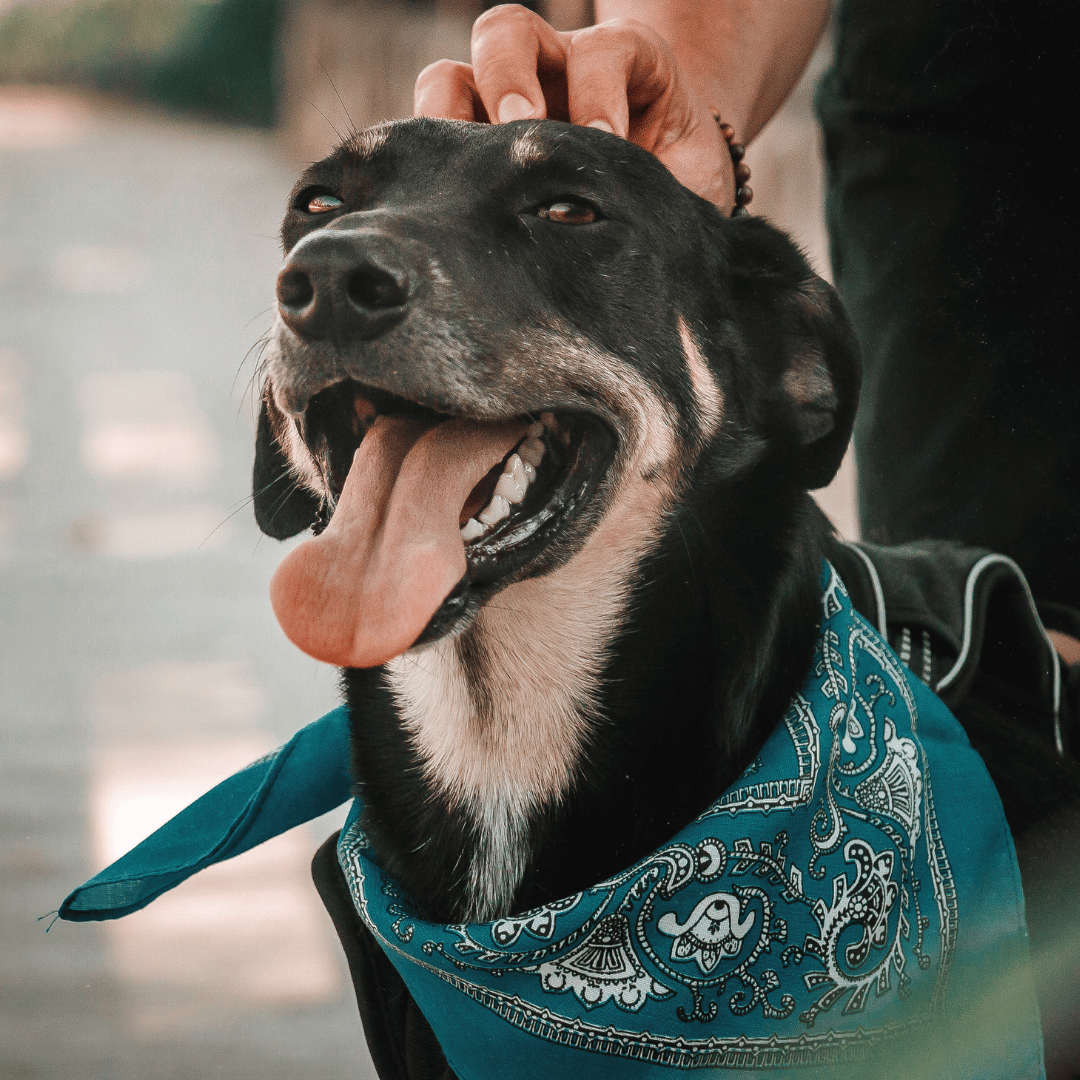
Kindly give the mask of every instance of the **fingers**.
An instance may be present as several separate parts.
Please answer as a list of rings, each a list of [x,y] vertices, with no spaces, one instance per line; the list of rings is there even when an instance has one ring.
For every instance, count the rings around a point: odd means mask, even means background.
[[[668,43],[648,27],[627,19],[594,26],[573,36],[566,66],[572,123],[610,127],[616,134],[628,138],[654,153],[662,150],[667,144],[684,136],[694,127],[696,106]]]
[[[734,176],[727,147],[708,108],[692,91],[667,42],[647,26],[630,20],[615,20],[575,33],[568,49],[567,72],[570,119],[575,123],[605,128],[655,154],[681,183],[728,211],[734,203]]]
[[[497,122],[554,117],[565,110],[565,66],[568,35],[560,34],[535,13],[517,5],[505,5],[488,10],[475,21],[472,36],[473,70],[477,92],[489,116]]]
[[[417,78],[414,90],[414,116],[442,117],[451,119],[486,122],[488,117],[476,88],[472,66],[449,60],[440,60],[425,68]]]
[[[472,38],[472,66],[443,59],[424,70],[416,81],[414,115],[497,122],[548,117],[602,128],[634,142],[657,156],[684,185],[726,210],[734,204],[734,175],[727,147],[706,104],[691,89],[666,41],[649,27],[631,20],[615,20],[572,33],[559,33],[535,13],[518,5],[504,5],[488,10],[475,21]]]
[[[587,28],[573,35],[567,56],[567,82],[570,106],[570,118],[573,123],[601,127],[625,138],[630,137],[630,111],[640,111],[654,104],[664,96],[675,76],[675,64],[666,45],[660,37],[643,25],[618,21]]]

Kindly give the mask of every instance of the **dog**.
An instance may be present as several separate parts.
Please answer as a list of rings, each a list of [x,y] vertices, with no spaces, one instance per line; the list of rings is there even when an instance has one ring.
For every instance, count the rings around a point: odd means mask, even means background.
[[[379,719],[354,727],[354,769],[371,807],[369,830],[385,863],[427,913],[446,920],[486,919],[568,894],[653,848],[735,777],[786,708],[811,658],[819,569],[829,528],[805,492],[832,477],[848,443],[859,388],[859,352],[838,301],[786,238],[759,220],[726,222],[643,152],[598,133],[551,122],[478,131],[457,124],[420,121],[365,131],[300,177],[282,230],[288,257],[278,283],[280,321],[267,351],[254,483],[257,521],[273,537],[309,528],[323,505],[334,514],[355,452],[378,417],[439,435],[443,421],[462,422],[458,442],[493,431],[465,483],[470,511],[452,509],[452,531],[480,519],[508,453],[532,430],[545,448],[523,502],[467,543],[432,611],[409,622],[403,640],[423,642],[423,657],[349,657],[348,642],[316,643],[293,630],[303,647],[344,667],[349,705]],[[590,840],[618,807],[620,840],[598,867]],[[277,583],[278,610],[311,581]]]
[[[837,540],[808,492],[833,478],[850,439],[860,384],[859,348],[837,297],[785,235],[758,218],[728,219],[680,185],[653,156],[604,132],[548,121],[488,126],[421,119],[362,130],[300,176],[281,230],[286,260],[277,282],[278,318],[267,345],[254,474],[254,508],[260,529],[281,540],[313,527],[316,537],[290,552],[272,582],[273,605],[286,634],[308,653],[340,667],[351,717],[352,771],[364,804],[363,829],[382,864],[427,918],[454,925],[502,918],[576,894],[652,852],[740,777],[781,720],[811,665],[820,619],[821,567]]]

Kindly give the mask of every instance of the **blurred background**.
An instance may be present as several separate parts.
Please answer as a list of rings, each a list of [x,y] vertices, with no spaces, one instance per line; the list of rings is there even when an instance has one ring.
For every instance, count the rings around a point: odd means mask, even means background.
[[[342,957],[307,873],[312,851],[341,821],[333,815],[195,878],[137,915],[106,925],[39,922],[71,889],[227,774],[280,743],[336,703],[335,672],[300,655],[280,634],[267,601],[267,581],[287,547],[259,536],[248,503],[254,425],[254,348],[271,322],[279,219],[298,166],[324,155],[348,127],[410,114],[414,76],[437,57],[468,59],[469,26],[485,5],[464,0],[83,0],[65,3],[0,0],[0,784],[0,1080],[168,1080],[372,1077]],[[828,275],[817,142],[810,106],[813,84],[827,58],[824,48],[790,101],[751,148],[755,210],[794,233],[819,271]],[[821,500],[844,533],[854,535],[850,463]],[[583,0],[548,0],[537,8],[561,30],[588,23],[592,12]]]

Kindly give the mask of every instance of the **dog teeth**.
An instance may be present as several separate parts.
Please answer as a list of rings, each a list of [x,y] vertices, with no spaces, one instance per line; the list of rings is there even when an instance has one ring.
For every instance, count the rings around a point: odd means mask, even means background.
[[[529,426],[526,438],[504,464],[504,471],[497,482],[491,500],[475,518],[470,518],[460,530],[463,541],[467,544],[481,537],[492,527],[510,515],[512,506],[522,504],[527,494],[529,486],[537,477],[537,469],[546,454],[547,448],[543,440],[545,433],[550,437],[556,424],[551,413],[541,415],[541,420]]]
[[[496,486],[494,494],[503,498],[511,505],[519,504],[523,501],[527,488],[525,483],[517,481],[511,474],[504,473],[500,478]],[[524,481],[524,473],[521,477]]]
[[[526,475],[523,462],[516,452],[508,460],[506,464],[506,470],[501,476],[496,486],[494,494],[504,497],[511,504],[519,504],[523,501],[528,488],[529,480]]]
[[[461,529],[461,535],[465,543],[469,543],[471,540],[475,539],[484,534],[485,530],[484,526],[474,518],[470,518],[467,522]]]
[[[479,521],[486,525],[493,525],[510,515],[510,502],[502,496],[495,494],[488,505],[479,515]]]

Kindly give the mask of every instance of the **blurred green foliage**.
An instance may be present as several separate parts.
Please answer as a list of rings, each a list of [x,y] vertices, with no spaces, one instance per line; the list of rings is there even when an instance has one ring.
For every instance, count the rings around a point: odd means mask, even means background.
[[[84,0],[64,5],[17,5],[0,18],[0,82],[79,85],[255,126],[273,125],[278,94],[278,31],[281,0]]]

